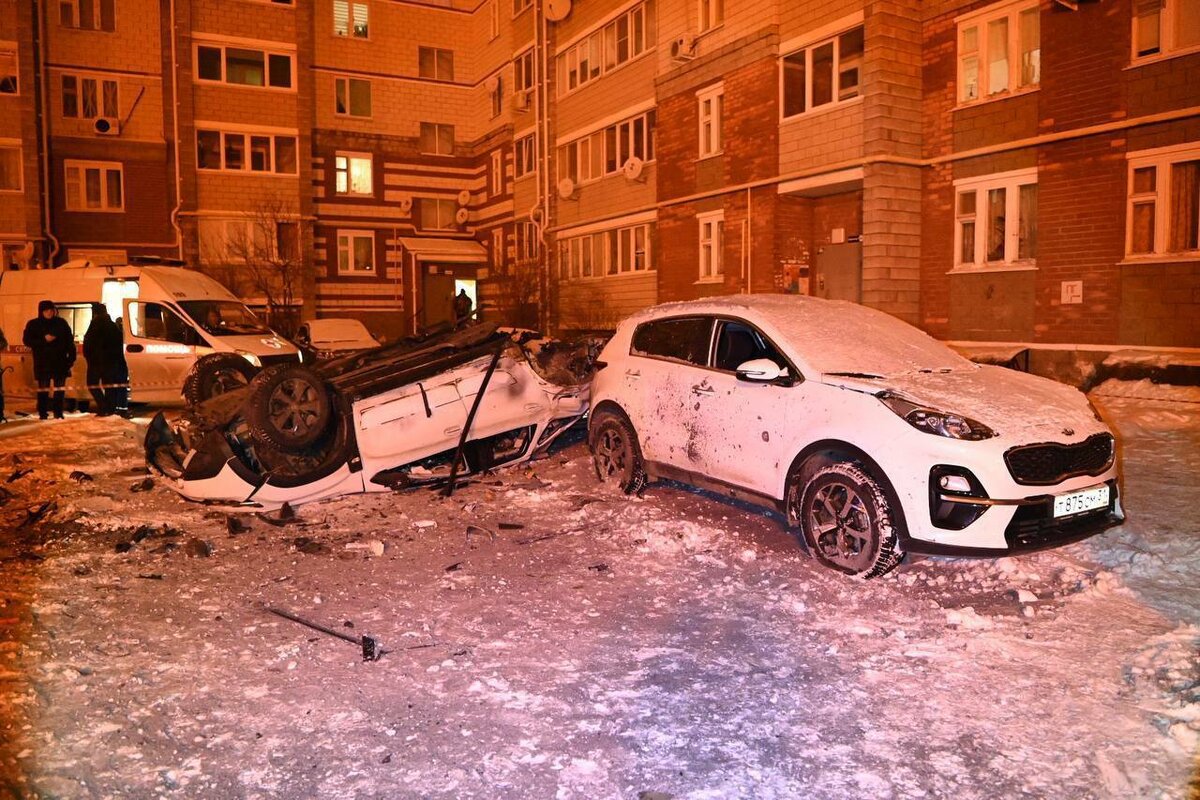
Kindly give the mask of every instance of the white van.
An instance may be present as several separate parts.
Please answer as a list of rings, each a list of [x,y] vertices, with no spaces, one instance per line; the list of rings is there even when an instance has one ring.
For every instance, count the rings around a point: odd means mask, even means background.
[[[204,274],[158,259],[141,259],[131,265],[95,266],[87,261],[73,261],[53,270],[0,270],[0,325],[10,345],[0,356],[0,368],[14,366],[5,383],[5,391],[13,395],[34,393],[32,356],[21,340],[26,322],[36,316],[40,300],[54,300],[60,314],[70,325],[79,347],[91,321],[91,303],[100,302],[121,325],[130,380],[130,401],[157,404],[179,404],[189,372],[199,359],[236,366],[243,382],[261,367],[300,360],[297,348],[259,321],[247,307],[224,287]],[[87,400],[86,366],[81,357],[68,380],[68,397]]]

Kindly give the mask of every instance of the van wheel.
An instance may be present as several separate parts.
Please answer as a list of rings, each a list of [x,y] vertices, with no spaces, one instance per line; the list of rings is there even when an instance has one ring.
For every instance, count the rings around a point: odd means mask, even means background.
[[[183,398],[190,405],[194,406],[220,395],[247,386],[258,370],[241,356],[231,353],[212,353],[197,360],[186,377],[183,388]]]
[[[790,478],[787,497],[787,517],[790,524],[798,524],[810,551],[823,565],[852,576],[868,579],[883,575],[897,566],[905,556],[900,545],[896,516],[880,483],[856,463],[838,462],[820,468],[802,485],[799,471]]]
[[[589,428],[589,442],[597,475],[601,482],[615,482],[625,494],[640,494],[648,482],[643,459],[637,437],[629,420],[622,415],[608,411],[602,411],[592,416]]]
[[[281,450],[296,452],[316,443],[326,432],[333,414],[332,404],[329,392],[318,374],[304,366],[286,365],[264,372],[253,381],[246,414],[252,438]]]

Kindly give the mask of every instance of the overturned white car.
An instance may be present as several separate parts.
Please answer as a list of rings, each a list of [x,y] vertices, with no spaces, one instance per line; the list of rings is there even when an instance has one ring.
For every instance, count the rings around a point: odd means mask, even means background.
[[[527,460],[544,449],[587,412],[591,363],[588,347],[500,333],[494,326],[482,324],[438,336],[403,341],[310,366],[288,365],[263,371],[246,387],[194,406],[172,424],[160,413],[150,426],[145,443],[147,463],[184,497],[200,502],[270,508],[356,492],[387,490],[449,479]]]

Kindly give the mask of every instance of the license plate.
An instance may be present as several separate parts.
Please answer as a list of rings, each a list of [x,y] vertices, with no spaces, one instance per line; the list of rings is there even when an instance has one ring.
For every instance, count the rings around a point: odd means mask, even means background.
[[[1054,500],[1053,517],[1058,518],[1097,509],[1105,508],[1109,505],[1110,489],[1108,484],[1084,490],[1056,496]]]

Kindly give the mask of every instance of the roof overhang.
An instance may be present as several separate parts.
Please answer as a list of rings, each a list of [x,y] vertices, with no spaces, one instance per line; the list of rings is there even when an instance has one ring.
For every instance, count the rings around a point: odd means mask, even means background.
[[[428,237],[401,237],[398,242],[419,261],[458,263],[486,263],[488,259],[487,252],[484,247],[474,240]]]
[[[778,193],[806,197],[820,197],[863,188],[863,167],[855,167],[804,178],[783,182],[778,185]]]

